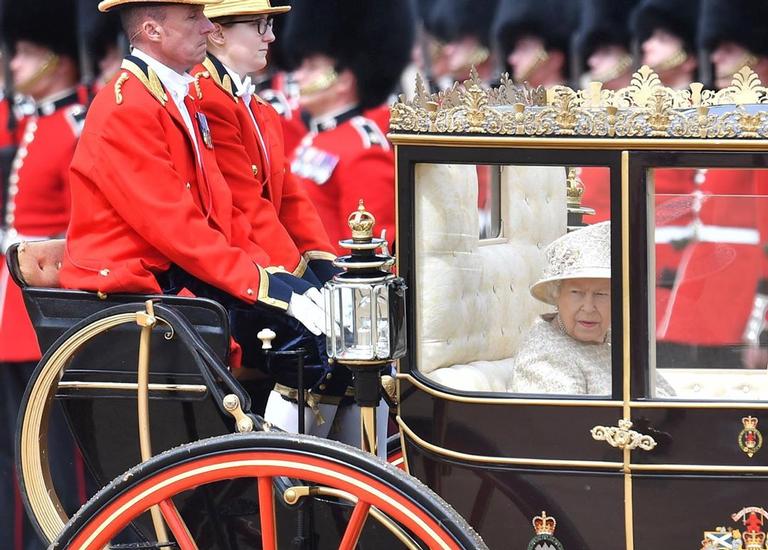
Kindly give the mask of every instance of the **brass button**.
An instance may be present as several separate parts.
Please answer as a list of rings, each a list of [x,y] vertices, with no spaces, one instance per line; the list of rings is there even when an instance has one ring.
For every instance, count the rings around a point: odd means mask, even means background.
[[[97,291],[97,297],[102,300],[103,300],[107,299],[107,294],[103,292],[99,291]]]
[[[326,376],[326,379],[329,380],[332,378],[332,373],[328,373]]]
[[[249,288],[246,291],[246,293],[250,296],[254,294],[254,293],[253,289]]]
[[[254,177],[258,175],[258,166],[254,164],[252,165],[251,166]]]
[[[324,390],[326,389],[326,385],[325,384],[321,384],[318,386],[320,390]]]
[[[187,190],[190,190],[191,189],[191,185],[188,181],[185,185]]]
[[[107,277],[108,276],[110,272],[109,269],[105,268],[99,271],[99,275],[105,277]]]

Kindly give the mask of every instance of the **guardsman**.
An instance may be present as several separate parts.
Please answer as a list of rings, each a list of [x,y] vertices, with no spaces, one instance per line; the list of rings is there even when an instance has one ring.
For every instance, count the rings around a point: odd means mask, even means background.
[[[633,59],[630,53],[631,49],[628,16],[638,0],[581,0],[580,22],[577,30],[576,51],[581,63],[586,63],[587,71],[581,79],[583,89],[592,81],[601,82],[604,89],[616,90],[629,85],[633,69]],[[595,214],[584,219],[588,223],[594,223],[610,219],[610,171],[604,167],[582,167],[579,174],[584,186],[583,205],[595,209]]]
[[[193,70],[200,107],[206,114],[211,132],[217,163],[232,192],[234,206],[246,215],[252,226],[251,239],[260,245],[269,256],[271,264],[283,266],[286,270],[312,284],[306,294],[321,304],[320,286],[339,271],[331,264],[336,255],[318,214],[299,181],[291,172],[284,151],[280,117],[271,105],[256,95],[250,76],[265,69],[269,49],[275,38],[272,31],[273,17],[288,11],[290,6],[272,7],[268,0],[226,0],[206,8],[204,14],[214,23],[214,30],[208,37],[208,57]],[[312,395],[328,397],[336,401],[345,394],[350,373],[342,367],[329,370],[333,384],[326,383],[319,389],[321,369],[305,368],[306,387],[312,389]],[[285,365],[275,373],[279,388],[289,388],[295,375],[288,372],[292,365]],[[286,428],[292,427],[268,407],[265,416],[268,421]],[[325,435],[332,419],[319,432],[312,428],[319,427],[310,415],[308,424],[310,433]],[[252,362],[246,346],[244,363]]]
[[[674,179],[665,171],[664,185],[675,184],[678,197],[657,206],[657,219],[666,223],[657,224],[657,256],[669,242],[678,254],[677,268],[669,278],[668,301],[657,313],[658,354],[667,365],[737,368],[764,368],[768,362],[768,351],[760,333],[764,326],[768,296],[768,259],[765,254],[768,232],[766,197],[768,193],[768,177],[763,170],[703,169],[678,170]],[[700,46],[708,50],[714,66],[717,87],[731,85],[733,73],[745,65],[751,66],[761,78],[768,78],[768,61],[763,38],[768,10],[762,2],[723,2],[703,0],[698,30]],[[742,24],[749,19],[756,21],[752,26]]]
[[[768,29],[768,3],[757,0],[726,1],[722,0],[702,0],[698,31],[698,46],[709,53],[714,70],[715,87],[720,88],[730,86],[735,73],[745,66],[750,67],[758,76],[764,86],[768,81],[768,43],[766,36]]]
[[[632,75],[634,62],[631,53],[631,35],[629,31],[629,15],[639,0],[581,0],[579,25],[576,32],[576,53],[580,58],[580,64],[585,64],[587,71],[582,78],[582,88],[590,82],[597,81],[602,83],[604,89],[615,90],[628,86]]]
[[[696,44],[696,30],[701,0],[642,0],[631,14],[630,24],[634,38],[641,44],[642,56],[642,64],[647,65],[656,72],[664,85],[676,89],[684,89],[695,80],[697,67]]]
[[[134,48],[124,60],[119,74],[94,97],[71,167],[70,178],[73,199],[72,218],[67,234],[67,250],[60,275],[62,286],[100,292],[175,293],[184,290],[219,301],[229,311],[232,333],[249,354],[257,344],[255,333],[269,323],[280,324],[279,335],[308,349],[312,360],[328,367],[324,351],[324,309],[307,292],[313,285],[272,264],[266,251],[251,239],[251,222],[232,204],[232,193],[218,167],[210,125],[200,108],[193,77],[186,71],[205,60],[208,36],[214,29],[202,8],[220,0],[175,0],[151,4],[126,0],[104,0],[98,5],[101,12],[119,7],[124,31]]]
[[[345,220],[363,198],[368,210],[376,214],[378,227],[384,227],[389,244],[393,243],[395,227],[395,182],[393,149],[386,138],[389,121],[389,108],[386,103],[410,57],[414,33],[414,20],[410,0],[396,0],[385,2],[366,0],[351,3],[336,1],[319,2],[305,0],[295,3],[282,38],[287,51],[299,67],[294,74],[300,89],[300,106],[309,118],[309,132],[292,156],[291,165],[294,174],[299,177],[318,211],[332,242],[336,243],[349,235]]]
[[[85,107],[81,104],[77,91],[79,74],[74,33],[74,7],[72,1],[40,2],[29,3],[5,3],[2,33],[11,49],[10,67],[15,91],[34,99],[34,112],[20,119],[15,140],[18,146],[9,174],[4,218],[0,235],[2,241],[1,254],[15,241],[44,239],[64,235],[69,220],[70,202],[68,170],[85,115]],[[13,506],[13,454],[18,407],[28,381],[40,356],[40,351],[18,287],[10,281],[4,258],[0,256],[0,394],[2,398],[1,484],[0,529],[10,546],[11,532],[22,538],[16,527],[22,523],[21,509]],[[52,451],[57,457],[54,474],[58,480],[63,475],[72,480],[73,444],[56,419],[56,428],[50,432],[58,434],[50,441]],[[77,505],[79,496],[75,487],[61,487],[68,506]]]
[[[443,29],[448,39],[443,46],[443,53],[446,57],[447,67],[452,80],[461,82],[469,78],[470,69],[475,66],[480,80],[490,85],[496,77],[496,66],[491,47],[492,42],[491,29],[499,0],[437,0],[433,8],[432,23],[435,27]]]
[[[569,57],[571,36],[577,24],[578,2],[570,0],[501,0],[498,9],[494,26],[494,34],[499,45],[501,55],[505,58],[513,80],[518,83],[528,82],[532,87],[565,84],[569,78]]]
[[[86,49],[86,57],[89,64],[88,71],[91,80],[89,93],[93,96],[110,81],[119,71],[125,51],[124,42],[119,17],[117,13],[102,14],[97,11],[98,0],[79,0],[79,9],[80,25]]]

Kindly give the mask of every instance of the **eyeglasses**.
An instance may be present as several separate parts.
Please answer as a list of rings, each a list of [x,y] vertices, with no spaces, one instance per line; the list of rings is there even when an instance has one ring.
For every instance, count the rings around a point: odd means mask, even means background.
[[[258,33],[262,36],[266,34],[267,30],[273,28],[274,18],[272,17],[268,17],[266,18],[262,17],[256,19],[250,18],[246,18],[230,20],[223,24],[228,25],[233,25],[239,23],[246,23],[255,26]]]

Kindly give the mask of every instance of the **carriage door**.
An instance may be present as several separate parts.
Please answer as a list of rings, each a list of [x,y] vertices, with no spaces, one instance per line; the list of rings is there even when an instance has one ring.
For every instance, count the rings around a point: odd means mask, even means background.
[[[629,218],[623,236],[629,243],[624,280],[629,291],[631,307],[628,348],[632,374],[625,389],[632,426],[612,433],[637,443],[635,450],[625,451],[626,468],[631,474],[627,487],[628,547],[639,549],[658,548],[763,549],[768,515],[768,450],[762,441],[768,425],[768,335],[765,318],[768,307],[768,168],[763,154],[648,151],[628,154]]]
[[[621,273],[621,227],[619,194],[610,191],[620,187],[620,156],[613,151],[516,150],[510,148],[443,149],[399,148],[400,181],[414,184],[399,186],[398,272],[408,280],[409,353],[399,364],[400,403],[398,419],[409,471],[447,500],[481,535],[490,548],[538,549],[599,550],[625,547],[625,476],[622,451],[592,438],[593,427],[613,424],[623,417],[623,349],[610,343],[611,333],[621,342],[623,293],[621,276],[605,283],[611,291],[602,322],[605,331],[594,345],[570,340],[556,319],[558,310],[568,326],[573,321],[549,294],[536,298],[529,288],[543,278],[549,244],[604,221],[596,249],[588,241],[560,259],[566,261],[583,252],[580,268],[593,267],[591,252],[604,255],[596,260]],[[521,360],[538,352],[553,359],[548,368],[559,369],[560,376],[539,376],[538,362]],[[547,539],[553,527],[557,544]],[[546,331],[542,338],[533,331]]]

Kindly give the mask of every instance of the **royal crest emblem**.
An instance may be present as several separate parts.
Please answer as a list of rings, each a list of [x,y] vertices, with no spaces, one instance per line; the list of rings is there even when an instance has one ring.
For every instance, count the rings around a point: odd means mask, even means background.
[[[760,450],[763,442],[763,437],[761,433],[757,428],[758,423],[758,419],[754,417],[749,416],[742,418],[743,427],[738,436],[738,443],[741,450],[751,458],[756,453]]]
[[[731,516],[732,520],[743,524],[745,530],[731,529],[721,526],[711,531],[705,531],[703,540],[701,542],[701,550],[768,550],[766,543],[766,534],[763,530],[764,521],[768,518],[768,513],[765,509],[753,506],[744,508]]]
[[[564,550],[563,546],[560,542],[554,535],[556,524],[555,518],[547,515],[545,511],[542,511],[541,515],[533,518],[532,523],[536,534],[527,546],[527,550]]]

